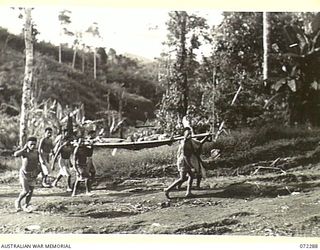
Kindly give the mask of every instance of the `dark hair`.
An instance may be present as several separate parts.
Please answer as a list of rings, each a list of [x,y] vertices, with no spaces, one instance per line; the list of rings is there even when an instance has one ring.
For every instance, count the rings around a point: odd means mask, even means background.
[[[33,142],[37,142],[37,138],[32,136],[27,138],[27,142],[32,141]]]
[[[45,127],[45,132],[48,131],[52,131],[52,128],[51,127],[47,127],[46,129]]]
[[[189,127],[184,127],[184,131],[188,131],[187,130],[191,131],[191,128]]]
[[[96,131],[94,130],[90,130],[88,133],[88,135],[92,135],[96,133]]]

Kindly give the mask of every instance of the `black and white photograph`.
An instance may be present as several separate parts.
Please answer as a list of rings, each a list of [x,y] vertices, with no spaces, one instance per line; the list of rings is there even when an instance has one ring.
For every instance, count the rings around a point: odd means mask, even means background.
[[[242,236],[305,238],[296,248],[318,248],[320,233],[320,12],[296,11],[229,11],[214,9],[120,8],[67,6],[0,6],[0,235],[23,234],[125,235]],[[0,248],[30,248],[27,246],[12,246],[13,242]],[[67,244],[45,248],[71,248]]]

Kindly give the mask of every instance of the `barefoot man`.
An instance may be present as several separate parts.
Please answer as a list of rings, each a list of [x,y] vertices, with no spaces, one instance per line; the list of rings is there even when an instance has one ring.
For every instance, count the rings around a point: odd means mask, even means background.
[[[88,166],[88,157],[90,157],[87,146],[86,147],[85,142],[83,138],[80,138],[75,148],[73,153],[74,161],[74,167],[76,171],[76,178],[75,183],[73,189],[72,196],[75,196],[78,186],[79,182],[83,181],[85,183],[86,193],[87,194],[91,193],[90,192],[90,175],[89,170],[90,172],[90,166]]]
[[[52,128],[49,127],[45,129],[45,134],[43,138],[40,141],[38,150],[39,154],[40,162],[42,170],[43,177],[42,182],[42,186],[45,187],[51,187],[51,186],[48,182],[48,178],[50,166],[49,165],[50,158],[53,154],[53,147],[54,149],[53,143],[51,138],[52,136]]]
[[[190,158],[193,152],[193,148],[191,138],[191,131],[190,127],[186,127],[184,131],[184,138],[182,139],[178,150],[177,165],[179,173],[179,179],[178,179],[171,184],[166,190],[165,188],[165,194],[168,199],[170,199],[169,192],[184,182],[187,177],[188,179],[188,184],[187,188],[186,197],[188,197],[192,195],[191,190],[192,184],[194,177],[194,175],[192,171],[192,166],[190,160]]]
[[[39,164],[39,156],[36,147],[37,139],[34,137],[28,137],[27,142],[23,148],[15,152],[14,155],[16,158],[21,156],[22,160],[22,165],[19,172],[19,178],[21,186],[22,186],[22,190],[19,195],[17,200],[15,202],[15,207],[17,211],[22,211],[21,202],[25,198],[24,210],[28,211],[31,198],[32,198],[34,188],[36,183],[36,179],[38,175],[41,171]]]
[[[55,163],[58,157],[58,162],[60,170],[55,180],[53,181],[52,186],[56,188],[58,181],[64,176],[68,177],[67,178],[67,191],[70,192],[72,191],[71,182],[71,175],[70,170],[72,167],[71,160],[71,156],[73,152],[74,149],[71,143],[69,138],[65,137],[67,138],[64,138],[56,152],[53,160],[51,169],[54,170]]]
[[[175,181],[165,190],[165,194],[168,199],[170,199],[169,192],[175,188],[180,186],[184,181],[188,180],[187,188],[186,197],[192,196],[191,190],[194,177],[193,169],[195,169],[197,176],[197,186],[200,186],[200,182],[202,177],[201,172],[205,171],[204,170],[202,164],[198,156],[201,146],[209,137],[208,135],[200,141],[195,140],[191,139],[192,131],[190,127],[185,127],[184,132],[184,138],[182,139],[178,149],[177,160],[177,165],[179,173],[179,179]]]

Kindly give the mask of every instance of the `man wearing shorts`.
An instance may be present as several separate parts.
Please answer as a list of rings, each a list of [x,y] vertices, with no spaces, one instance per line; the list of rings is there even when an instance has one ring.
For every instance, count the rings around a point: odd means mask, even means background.
[[[37,139],[34,137],[28,137],[27,142],[23,148],[15,152],[14,155],[16,158],[21,156],[22,160],[22,165],[19,172],[19,178],[22,188],[22,190],[19,195],[17,200],[15,202],[15,207],[17,211],[22,211],[21,202],[25,198],[24,210],[28,211],[34,188],[36,183],[36,179],[38,175],[41,171],[39,164],[39,156],[36,147]]]
[[[38,150],[39,154],[40,162],[42,170],[43,179],[42,180],[42,186],[45,187],[51,187],[51,186],[48,182],[49,168],[50,156],[54,155],[53,154],[53,143],[51,138],[52,136],[52,128],[49,128],[49,127],[45,129],[45,134],[43,138],[40,141]]]
[[[91,182],[93,182],[95,178],[96,172],[96,168],[93,162],[93,144],[96,140],[95,139],[95,132],[96,131],[92,130],[88,132],[88,139],[87,139],[89,144],[87,146],[87,162],[89,170],[90,178]]]
[[[170,199],[169,194],[170,191],[184,182],[187,177],[188,179],[188,184],[187,188],[186,197],[188,197],[192,195],[191,190],[192,184],[194,177],[194,175],[192,171],[192,166],[190,160],[190,158],[193,153],[193,148],[191,138],[191,129],[187,126],[184,131],[184,138],[182,139],[178,150],[177,165],[179,173],[179,179],[178,179],[171,184],[166,190],[165,188],[165,194],[168,199]]]
[[[69,139],[65,139],[57,150],[53,160],[51,169],[54,170],[54,165],[58,157],[59,171],[59,172],[55,180],[53,181],[52,186],[56,188],[58,181],[64,176],[68,177],[67,178],[67,191],[70,192],[72,191],[71,184],[71,176],[70,169],[72,168],[71,159],[70,159],[74,149]]]
[[[199,154],[200,154],[201,146],[209,137],[208,135],[203,139],[201,141],[193,140],[191,136],[192,135],[192,131],[190,127],[185,127],[184,134],[184,138],[182,139],[178,149],[177,160],[177,166],[179,173],[179,179],[174,182],[165,190],[165,194],[168,199],[170,199],[169,192],[176,187],[180,187],[184,181],[188,180],[187,188],[186,197],[192,196],[191,190],[194,177],[193,169],[195,170],[197,179],[197,186],[200,187],[201,178],[204,173],[204,168],[201,161]]]
[[[84,181],[86,190],[86,193],[89,194],[90,192],[90,174],[89,167],[87,163],[89,154],[88,155],[88,150],[82,138],[81,137],[78,141],[77,145],[74,150],[73,157],[74,155],[74,165],[76,172],[76,179],[73,190],[72,195],[73,197],[74,195],[75,197],[79,182]]]

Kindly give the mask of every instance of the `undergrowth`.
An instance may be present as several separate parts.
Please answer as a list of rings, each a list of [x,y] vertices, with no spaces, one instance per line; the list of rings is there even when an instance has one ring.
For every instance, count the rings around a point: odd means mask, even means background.
[[[134,151],[129,150],[117,149],[114,155],[112,153],[113,150],[107,149],[99,149],[95,151],[94,156],[94,162],[96,166],[98,173],[102,174],[112,179],[116,179],[120,177],[127,178],[132,177],[151,176],[155,177],[157,173],[156,169],[168,165],[175,164],[176,159],[177,143],[170,146],[163,146],[155,148],[146,149]],[[160,169],[161,173],[162,169]]]

